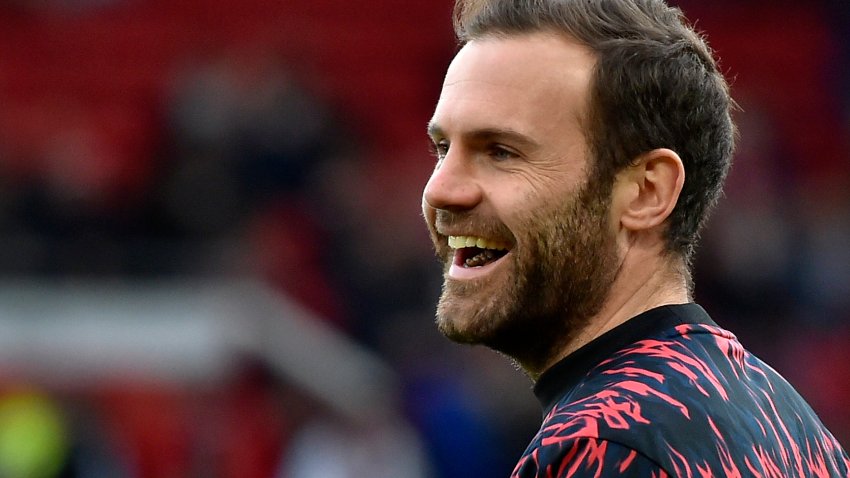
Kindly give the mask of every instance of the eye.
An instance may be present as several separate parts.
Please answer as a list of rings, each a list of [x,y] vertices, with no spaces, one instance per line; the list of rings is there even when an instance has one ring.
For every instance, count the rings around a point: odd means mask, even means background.
[[[445,140],[438,141],[431,142],[431,148],[432,152],[437,159],[439,161],[443,160],[448,153],[449,149],[449,143]]]
[[[519,157],[519,154],[511,149],[499,144],[494,144],[489,147],[488,152],[490,157],[497,161],[504,161],[512,159]]]

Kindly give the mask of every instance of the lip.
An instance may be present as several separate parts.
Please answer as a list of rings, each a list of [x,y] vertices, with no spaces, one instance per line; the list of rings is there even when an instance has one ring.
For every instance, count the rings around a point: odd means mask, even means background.
[[[482,278],[488,276],[500,267],[504,263],[508,261],[504,260],[512,253],[509,251],[495,261],[479,267],[465,267],[459,262],[457,251],[452,259],[452,263],[447,272],[447,277],[456,280],[473,280]]]

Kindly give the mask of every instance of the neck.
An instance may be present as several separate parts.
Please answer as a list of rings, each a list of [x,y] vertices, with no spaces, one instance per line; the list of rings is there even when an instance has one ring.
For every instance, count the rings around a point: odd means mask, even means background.
[[[627,253],[602,309],[588,321],[586,326],[573,335],[548,361],[540,370],[525,370],[536,381],[540,374],[565,357],[608,331],[646,311],[663,305],[680,304],[691,301],[687,277],[683,272],[685,266],[681,263],[681,259],[668,257],[657,253]]]

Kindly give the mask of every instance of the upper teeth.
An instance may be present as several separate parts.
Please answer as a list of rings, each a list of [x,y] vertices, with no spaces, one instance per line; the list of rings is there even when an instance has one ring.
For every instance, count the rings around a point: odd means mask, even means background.
[[[448,244],[450,248],[457,249],[467,247],[476,247],[486,249],[506,250],[508,248],[506,244],[488,240],[483,238],[472,236],[448,236]]]

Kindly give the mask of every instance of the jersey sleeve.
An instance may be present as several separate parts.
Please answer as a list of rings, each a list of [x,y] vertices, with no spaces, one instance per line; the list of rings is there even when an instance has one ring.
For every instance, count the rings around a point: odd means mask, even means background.
[[[578,438],[567,441],[560,441],[531,450],[523,456],[510,478],[574,478],[639,477],[666,478],[670,476],[656,463],[635,450],[611,441],[592,438]]]

